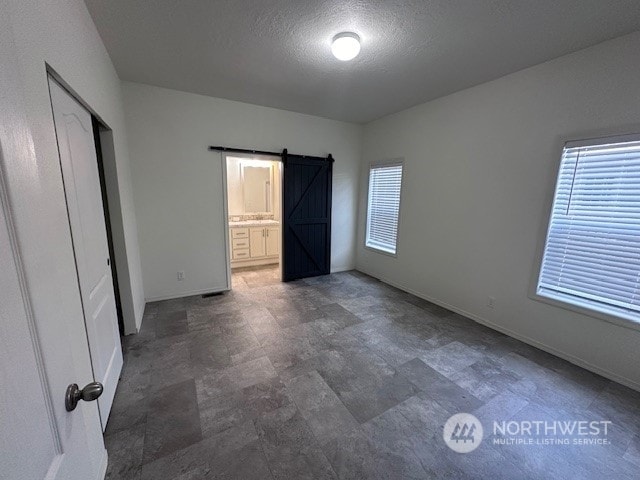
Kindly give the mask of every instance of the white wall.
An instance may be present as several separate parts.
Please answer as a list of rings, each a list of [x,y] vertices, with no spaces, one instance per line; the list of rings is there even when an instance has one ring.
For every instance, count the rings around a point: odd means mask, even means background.
[[[135,197],[146,300],[152,300],[226,289],[226,275],[224,241],[222,174],[220,154],[206,150],[210,144],[278,152],[287,147],[291,153],[324,156],[330,153],[335,157],[333,184],[332,250],[331,269],[335,271],[353,268],[355,261],[356,215],[362,126],[274,109],[144,85],[124,82],[123,87]],[[178,282],[176,273],[182,269],[186,279]]]
[[[638,389],[640,385],[640,332],[536,301],[528,297],[538,265],[536,254],[545,230],[563,141],[610,133],[640,132],[640,33],[635,33],[404,111],[365,126],[361,180],[357,268],[444,305]],[[369,162],[404,157],[405,169],[397,259],[363,249],[367,171]],[[486,307],[489,295],[496,298],[495,310]]]
[[[120,83],[114,68],[83,1],[79,0],[64,0],[53,2],[38,0],[8,0],[8,8],[12,15],[12,22],[19,60],[28,118],[33,130],[35,152],[38,158],[39,178],[43,185],[46,208],[51,209],[50,225],[41,225],[31,233],[50,243],[52,257],[60,253],[55,249],[62,245],[71,246],[58,154],[50,103],[45,65],[50,65],[73,90],[106,122],[113,132],[122,221],[121,228],[113,233],[121,240],[120,248],[126,245],[126,260],[120,280],[127,287],[122,297],[126,333],[133,333],[140,324],[144,307],[144,299],[138,245],[136,221],[134,210]],[[48,262],[42,262],[41,267],[45,269]]]
[[[52,393],[54,415],[65,421],[57,424],[63,445],[67,449],[65,459],[53,463],[63,469],[70,469],[81,478],[96,478],[106,470],[106,457],[97,406],[86,404],[71,416],[61,412],[63,389],[72,381],[83,385],[93,378],[78,285],[47,80],[46,64],[51,65],[113,129],[121,184],[120,196],[123,203],[127,246],[130,250],[132,297],[144,306],[131,192],[119,80],[94,25],[82,0],[37,1],[33,0],[3,0],[0,4],[2,31],[0,69],[4,78],[18,79],[21,98],[12,89],[0,91],[0,95],[12,100],[2,105],[16,105],[18,111],[3,111],[3,129],[13,120],[12,130],[3,130],[2,139],[12,138],[0,146],[2,153],[11,155],[3,160],[3,180],[11,203],[12,221],[19,247],[20,262],[24,267],[26,287],[31,298],[29,312],[33,317],[48,381],[57,390]],[[44,467],[43,460],[51,460],[41,448],[43,441],[35,441],[29,450],[35,464]],[[48,442],[53,439],[53,425],[40,424],[38,435]],[[72,361],[61,364],[60,346],[69,344]],[[72,472],[59,470],[60,477],[71,478]],[[82,451],[73,451],[79,441],[84,441]],[[37,397],[37,386],[26,383],[24,391],[33,387]],[[32,412],[9,412],[17,417]],[[16,61],[7,62],[9,51]],[[2,256],[11,254],[3,249]],[[34,471],[25,467],[24,473]],[[54,468],[48,474],[57,474]]]

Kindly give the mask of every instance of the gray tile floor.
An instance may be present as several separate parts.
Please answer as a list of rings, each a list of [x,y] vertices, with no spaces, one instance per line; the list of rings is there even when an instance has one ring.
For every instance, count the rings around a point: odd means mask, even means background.
[[[147,304],[141,334],[124,339],[125,365],[105,437],[109,458],[108,479],[298,479],[327,478],[353,479],[448,478],[640,478],[640,394],[359,273],[349,272],[280,284],[276,268],[234,272],[232,293],[209,298],[193,297]],[[607,435],[588,436],[607,445],[579,445],[572,443],[581,437],[574,432],[568,445],[494,444],[502,437],[492,429],[493,421],[609,421]],[[484,425],[484,439],[474,452],[463,454],[450,450],[442,439],[443,425],[452,413],[472,412]]]

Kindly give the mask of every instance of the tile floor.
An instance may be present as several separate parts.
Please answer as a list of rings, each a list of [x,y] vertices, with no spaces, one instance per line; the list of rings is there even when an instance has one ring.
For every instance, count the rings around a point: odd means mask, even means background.
[[[141,333],[124,340],[125,365],[105,437],[110,459],[107,478],[144,480],[247,479],[281,479],[564,478],[640,478],[640,394],[355,271],[282,284],[276,268],[234,272],[232,293],[208,298],[194,297],[147,304]],[[580,436],[571,434],[566,445],[495,444],[503,435],[493,432],[493,421],[546,421],[553,426],[553,420],[609,421],[607,435],[589,436],[592,441],[609,442],[605,445],[575,445]],[[472,412],[484,425],[484,439],[474,452],[462,454],[449,449],[443,441],[443,425],[452,413]]]

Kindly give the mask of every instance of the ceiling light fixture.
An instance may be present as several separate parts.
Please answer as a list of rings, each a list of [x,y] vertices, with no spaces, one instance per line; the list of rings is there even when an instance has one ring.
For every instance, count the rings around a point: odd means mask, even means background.
[[[359,53],[361,48],[360,43],[360,39],[357,34],[350,32],[343,32],[336,35],[333,39],[331,47],[332,53],[338,60],[345,61],[353,60]]]

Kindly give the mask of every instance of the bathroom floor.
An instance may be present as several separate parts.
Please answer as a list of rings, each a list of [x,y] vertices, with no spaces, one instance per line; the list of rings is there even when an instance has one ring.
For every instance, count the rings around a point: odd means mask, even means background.
[[[124,339],[125,364],[105,436],[109,456],[108,479],[296,479],[549,478],[637,478],[640,465],[640,394],[444,309],[355,271],[285,283],[279,282],[276,267],[233,272],[233,292],[208,298],[198,296],[147,304],[141,333]],[[609,421],[606,445],[499,444],[504,438],[492,428],[493,421]],[[479,446],[469,454],[455,453],[443,441],[443,425],[452,414],[470,412],[484,425],[484,437],[473,436]]]
[[[268,265],[251,267],[232,268],[232,288],[247,288],[271,285],[281,283],[281,273],[279,264],[272,264]]]

